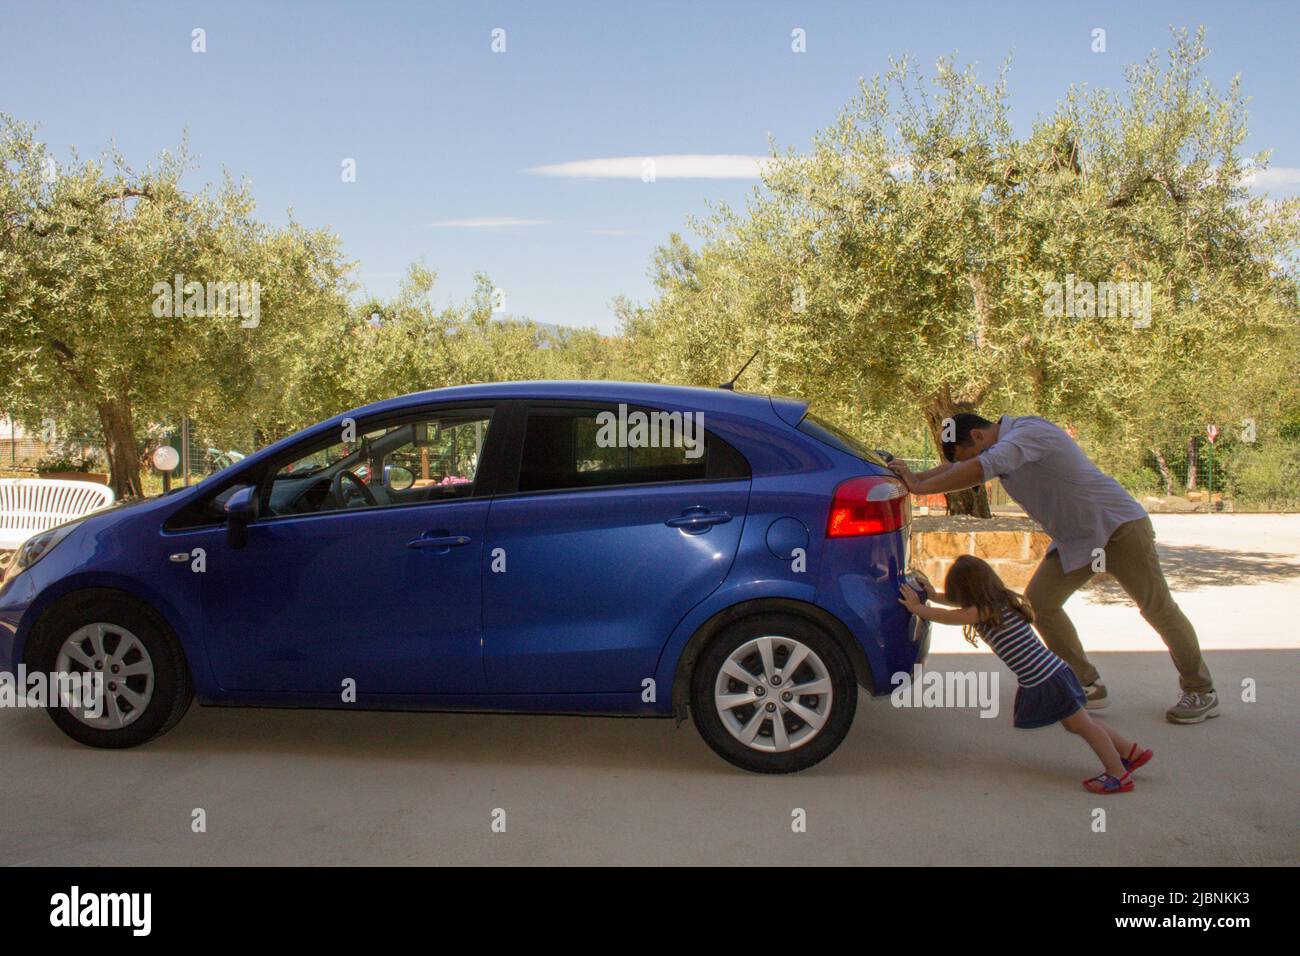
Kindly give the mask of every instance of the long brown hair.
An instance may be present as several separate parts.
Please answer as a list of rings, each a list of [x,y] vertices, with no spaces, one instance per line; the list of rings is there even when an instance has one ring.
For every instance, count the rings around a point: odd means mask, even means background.
[[[994,625],[999,621],[1003,607],[1009,606],[1026,621],[1032,623],[1035,617],[1032,607],[1024,596],[1007,588],[990,565],[980,558],[970,555],[962,555],[957,558],[946,574],[944,586],[945,597],[951,602],[963,608],[975,607],[979,614],[979,624]],[[962,629],[966,639],[974,646],[978,629],[976,625],[967,625]]]

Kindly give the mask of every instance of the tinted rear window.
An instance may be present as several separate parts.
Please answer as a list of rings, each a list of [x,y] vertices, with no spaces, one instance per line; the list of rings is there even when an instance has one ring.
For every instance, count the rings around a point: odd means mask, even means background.
[[[884,466],[884,462],[874,451],[863,444],[857,439],[833,425],[811,414],[807,414],[797,426],[799,430],[836,449],[858,458],[865,460],[877,465]]]
[[[734,448],[710,433],[705,432],[703,453],[692,456],[685,447],[619,447],[602,444],[597,416],[604,410],[591,407],[576,408],[535,408],[528,411],[518,488],[520,492],[576,489],[620,485],[750,477],[748,462]]]

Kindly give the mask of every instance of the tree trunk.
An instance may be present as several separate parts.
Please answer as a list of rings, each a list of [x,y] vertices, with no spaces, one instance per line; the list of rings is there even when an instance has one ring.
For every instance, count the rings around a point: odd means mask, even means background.
[[[97,407],[103,432],[110,469],[110,483],[118,499],[143,496],[140,460],[137,451],[130,404],[124,400],[119,402],[98,402]]]
[[[1172,496],[1172,477],[1166,461],[1162,453],[1159,448],[1153,447],[1151,449],[1157,463],[1164,485],[1164,492],[1166,497]]]
[[[942,457],[942,436],[944,420],[960,412],[975,411],[975,403],[952,398],[949,387],[944,386],[922,409],[933,439]],[[976,487],[960,491],[944,493],[949,515],[968,515],[986,518],[992,517],[985,486],[981,484]]]
[[[1197,469],[1197,438],[1194,436],[1188,440],[1186,491],[1191,491],[1196,489]]]

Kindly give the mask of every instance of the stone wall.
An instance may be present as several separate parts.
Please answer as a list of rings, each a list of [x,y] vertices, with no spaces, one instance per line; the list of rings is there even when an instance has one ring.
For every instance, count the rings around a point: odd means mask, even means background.
[[[912,526],[912,563],[929,577],[938,589],[942,590],[944,578],[953,561],[962,554],[972,554],[987,561],[1010,589],[1022,592],[1050,544],[1050,538],[1035,522],[1024,518],[979,519],[959,516],[916,518]]]

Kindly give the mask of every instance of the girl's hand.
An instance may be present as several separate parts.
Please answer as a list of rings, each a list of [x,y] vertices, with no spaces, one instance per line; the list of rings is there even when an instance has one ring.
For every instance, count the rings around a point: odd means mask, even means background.
[[[919,608],[923,606],[915,591],[910,587],[905,585],[900,587],[900,595],[899,602],[903,604],[911,613],[915,614]]]
[[[914,569],[911,573],[912,577],[920,584],[928,600],[932,601],[936,600],[937,591],[928,577],[921,570]]]

